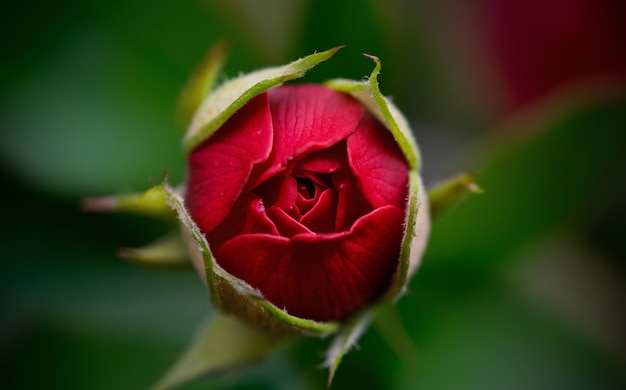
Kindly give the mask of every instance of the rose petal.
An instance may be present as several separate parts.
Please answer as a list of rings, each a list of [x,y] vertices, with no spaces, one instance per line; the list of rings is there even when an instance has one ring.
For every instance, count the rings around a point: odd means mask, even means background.
[[[370,114],[365,112],[355,134],[348,137],[347,144],[348,159],[359,187],[367,201],[375,208],[391,204],[403,209],[406,201],[408,177],[408,166],[400,150],[391,133]]]
[[[359,189],[355,178],[349,170],[342,169],[335,172],[332,176],[334,188],[337,190],[338,194],[337,208],[335,224],[335,231],[339,232],[349,230],[355,221],[373,210],[372,206],[368,203]]]
[[[186,204],[192,217],[203,232],[209,233],[226,217],[248,181],[253,165],[265,160],[271,152],[272,136],[272,125],[267,95],[263,94],[252,99],[238,111],[210,138],[191,153],[188,160],[189,171]]]
[[[312,231],[318,233],[329,233],[335,231],[335,218],[337,206],[337,193],[333,188],[329,188],[321,193],[317,202],[307,213],[302,216],[300,223]]]
[[[298,191],[298,195],[296,199],[296,205],[302,215],[306,214],[312,208],[317,204],[322,193],[332,186],[332,181],[330,176],[325,174],[320,174],[312,172],[296,171],[295,169],[292,173],[304,182],[308,179],[310,181],[309,185],[304,186],[308,188],[303,191]],[[308,195],[312,195],[312,197],[308,197]]]
[[[277,176],[270,179],[254,190],[254,193],[258,195],[263,201],[267,208],[274,206],[280,207],[293,217],[300,218],[300,213],[295,210],[298,193],[296,179],[290,176]]]
[[[213,253],[225,242],[239,235],[255,233],[278,235],[278,230],[271,219],[267,216],[265,207],[261,199],[249,193],[241,196],[232,208],[230,212],[220,225],[209,234],[206,235]]]
[[[320,150],[312,153],[308,155],[299,161],[294,168],[294,172],[299,171],[303,171],[314,172],[324,174],[329,174],[343,167],[349,167],[346,151],[346,141],[343,140],[329,148]]]
[[[266,162],[256,167],[249,184],[248,188],[254,188],[268,178],[288,168],[289,163],[293,162],[305,155],[314,151],[327,148],[331,146],[354,132],[364,110],[360,104],[350,96],[319,85],[310,85],[285,86],[268,90],[274,133],[272,153]]]
[[[353,313],[381,295],[389,285],[397,266],[402,235],[404,212],[395,206],[387,206],[378,209],[358,220],[349,232],[325,234],[299,234],[290,238],[265,235],[243,235],[226,242],[215,255],[218,263],[229,272],[259,289],[266,299],[295,316],[321,321],[342,319]]]
[[[272,207],[267,210],[267,216],[271,219],[278,230],[280,235],[286,237],[291,237],[297,234],[307,233],[314,234],[313,232],[303,225],[297,220],[293,217],[288,214],[282,209],[278,207]]]

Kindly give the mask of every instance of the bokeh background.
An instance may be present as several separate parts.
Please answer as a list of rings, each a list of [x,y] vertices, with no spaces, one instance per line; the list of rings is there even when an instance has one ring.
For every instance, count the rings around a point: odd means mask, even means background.
[[[160,181],[166,169],[173,184],[184,180],[184,165],[175,110],[178,91],[207,48],[223,38],[231,47],[224,78],[261,67],[285,63],[314,51],[346,44],[346,48],[307,75],[307,82],[340,76],[358,79],[370,73],[373,64],[360,53],[374,53],[382,59],[381,87],[409,117],[423,153],[423,171],[427,186],[462,171],[477,169],[485,195],[471,197],[436,221],[424,263],[397,308],[410,343],[387,343],[385,322],[369,329],[355,350],[345,357],[333,388],[438,389],[626,389],[626,153],[626,2],[615,0],[343,1],[284,0],[262,1],[59,1],[53,2],[13,2],[3,7],[0,85],[1,264],[0,281],[0,380],[3,388],[114,389],[147,388],[174,362],[210,309],[205,288],[193,272],[148,269],[114,257],[117,246],[141,246],[168,228],[164,224],[136,216],[84,214],[77,208],[81,197],[143,190]],[[311,339],[285,349],[258,365],[208,378],[185,388],[282,389],[323,389],[327,373],[318,367],[328,340]]]

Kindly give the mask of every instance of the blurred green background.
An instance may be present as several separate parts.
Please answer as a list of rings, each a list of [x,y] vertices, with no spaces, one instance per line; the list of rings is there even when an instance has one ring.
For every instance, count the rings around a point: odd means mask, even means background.
[[[227,78],[265,66],[282,64],[317,50],[347,44],[333,59],[308,73],[307,82],[336,77],[363,78],[373,66],[361,53],[374,53],[382,59],[381,87],[409,117],[421,147],[427,186],[463,170],[478,169],[486,194],[468,199],[434,223],[430,247],[407,295],[399,303],[399,315],[413,344],[398,351],[388,346],[379,328],[372,326],[339,368],[333,388],[438,389],[626,389],[626,181],[626,53],[625,2],[605,0],[456,1],[428,2],[401,0],[378,1],[244,0],[157,2],[141,0],[103,2],[63,0],[56,2],[13,2],[3,10],[0,36],[4,53],[0,78],[0,174],[2,178],[2,271],[0,275],[0,376],[3,388],[116,389],[147,388],[173,363],[210,309],[206,290],[194,272],[146,269],[114,257],[118,246],[142,246],[168,227],[137,216],[82,214],[77,207],[81,197],[143,190],[159,181],[166,169],[173,184],[184,180],[184,164],[175,112],[177,93],[208,47],[224,38],[232,49],[224,71]],[[319,367],[327,340],[312,339],[287,348],[258,365],[209,378],[186,388],[324,388],[327,372]]]

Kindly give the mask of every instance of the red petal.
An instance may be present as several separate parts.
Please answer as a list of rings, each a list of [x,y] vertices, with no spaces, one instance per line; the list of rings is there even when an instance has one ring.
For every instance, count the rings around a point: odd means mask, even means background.
[[[335,231],[335,217],[337,205],[337,193],[333,188],[328,188],[321,193],[317,202],[307,213],[303,215],[300,221],[302,224],[312,231],[318,233],[329,233]]]
[[[278,207],[272,207],[267,210],[267,214],[269,218],[273,221],[281,236],[287,237],[291,237],[297,234],[308,233],[313,234],[313,232],[308,229],[303,225],[287,213],[282,209]]]
[[[341,141],[329,148],[317,151],[310,154],[305,157],[296,164],[294,171],[303,171],[314,172],[324,174],[329,174],[341,168],[349,168],[346,151],[346,141]]]
[[[400,245],[402,237],[404,212],[395,206],[387,206],[378,209],[358,220],[350,232],[326,234],[300,234],[290,238],[265,235],[245,235],[237,237],[223,245],[216,255],[217,262],[228,271],[261,291],[266,299],[295,316],[317,320],[332,320],[343,319],[376,299],[388,288],[397,267]]]
[[[404,210],[407,193],[408,166],[400,150],[391,133],[370,114],[365,113],[355,133],[348,138],[347,143],[348,159],[360,189],[367,201],[375,208],[391,204]]]
[[[224,221],[210,233],[206,236],[213,253],[225,242],[239,235],[255,233],[278,235],[279,233],[272,220],[268,217],[262,200],[252,194],[243,194],[237,201]]]
[[[274,136],[272,152],[266,163],[256,167],[248,188],[254,188],[268,178],[286,169],[290,163],[314,151],[327,148],[338,142],[354,132],[363,112],[363,107],[350,96],[319,85],[295,85],[279,87],[268,91],[274,131]]]
[[[245,186],[252,171],[253,165],[262,162],[270,155],[272,140],[272,125],[267,94],[262,94],[251,100],[231,117],[216,133],[191,153],[188,160],[189,172],[186,199],[186,203],[191,215],[202,231],[207,233],[213,230],[227,215]]]
[[[338,192],[337,210],[335,224],[335,231],[339,232],[349,230],[355,221],[373,210],[372,206],[365,199],[359,189],[355,178],[349,170],[342,169],[335,172],[332,177],[334,187]]]

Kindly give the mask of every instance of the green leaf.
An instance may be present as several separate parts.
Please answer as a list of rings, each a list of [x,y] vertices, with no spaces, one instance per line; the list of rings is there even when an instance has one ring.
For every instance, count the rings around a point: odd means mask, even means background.
[[[284,340],[249,327],[237,319],[224,315],[218,314],[215,318],[202,325],[197,335],[180,358],[175,364],[153,388],[155,390],[173,389],[200,377],[232,368],[253,363],[261,359],[281,345]]]
[[[311,68],[333,56],[341,47],[337,47],[326,51],[313,54],[282,66],[264,69],[227,81],[212,93],[207,96],[197,111],[183,140],[184,151],[189,152],[209,137],[227,121],[238,109],[255,96],[271,88],[279,85],[287,81],[301,77]]]

